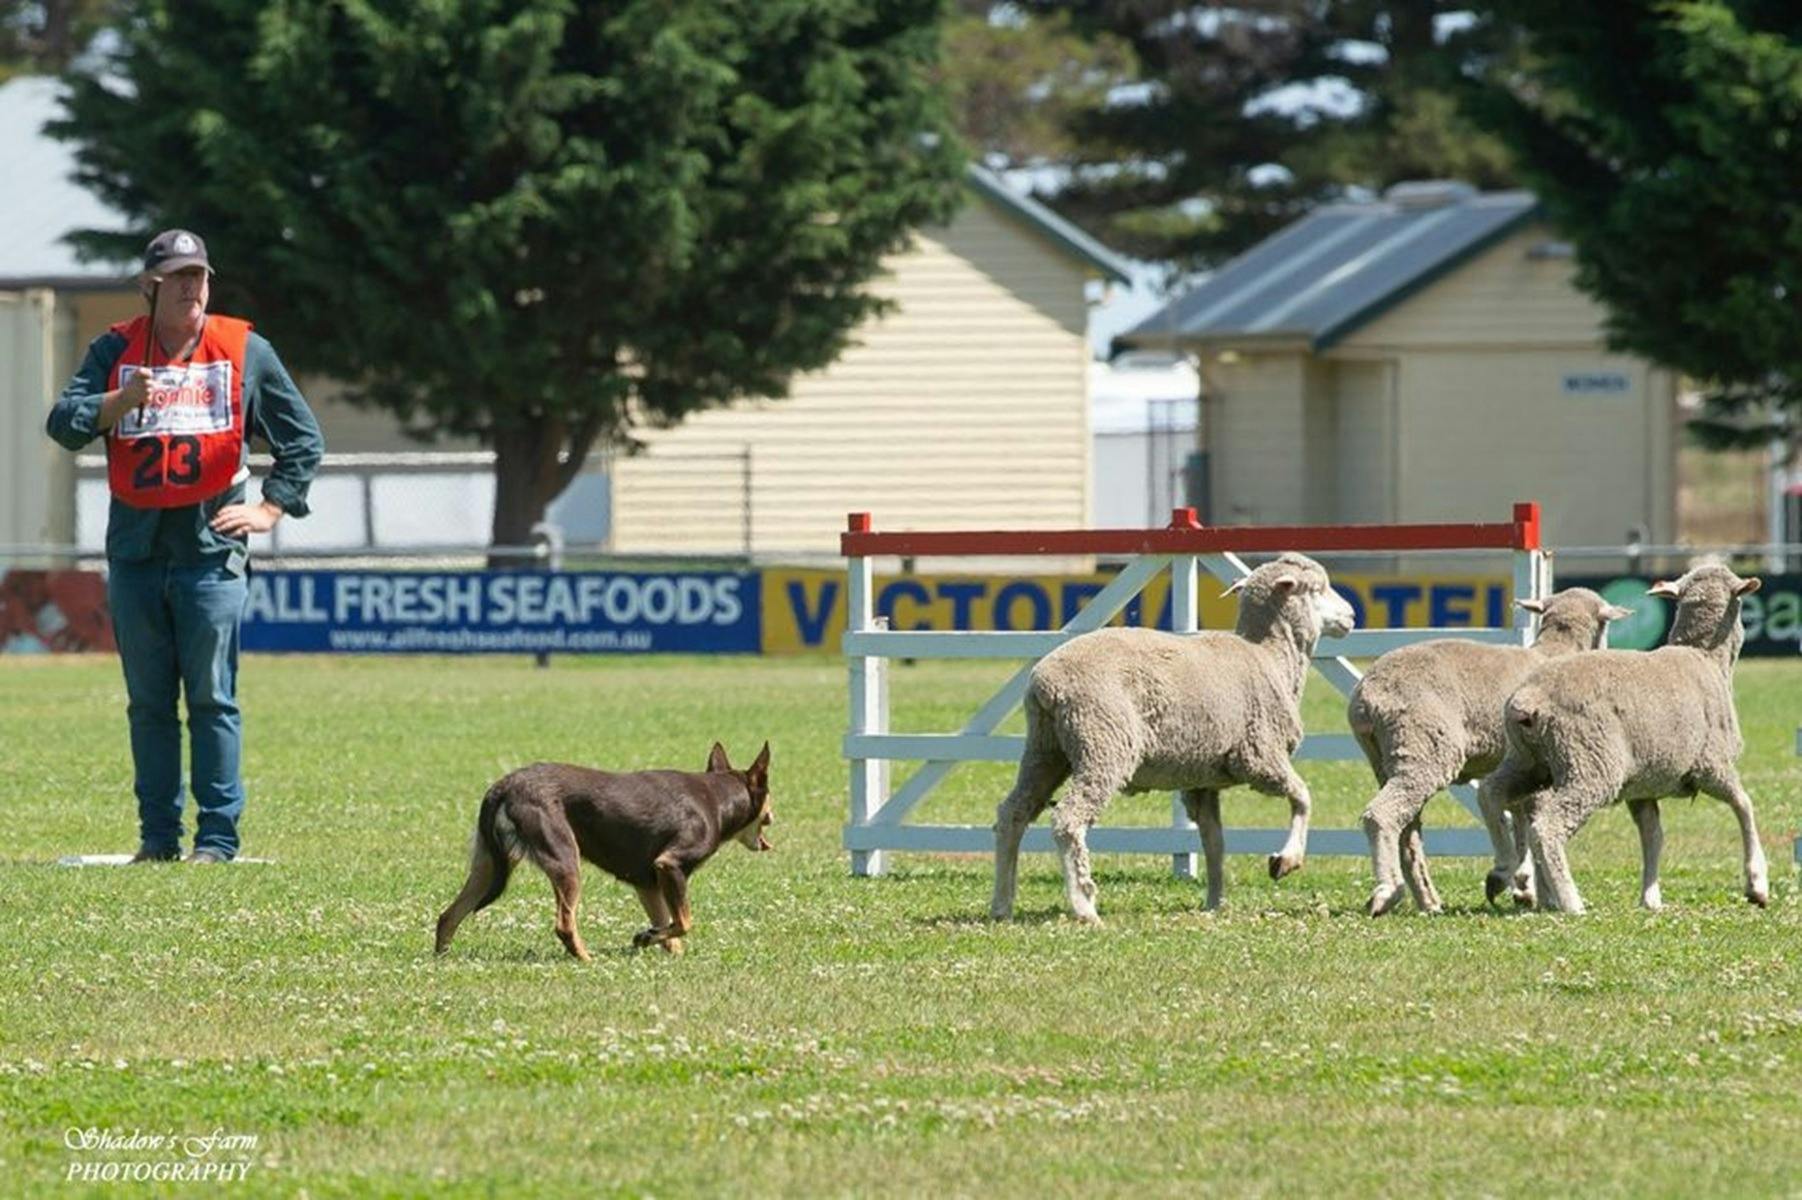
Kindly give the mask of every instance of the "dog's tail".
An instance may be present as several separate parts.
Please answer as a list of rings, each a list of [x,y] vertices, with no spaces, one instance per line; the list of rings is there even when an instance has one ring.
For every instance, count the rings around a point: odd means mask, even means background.
[[[505,810],[507,793],[501,782],[497,783],[485,794],[479,813],[472,856],[486,854],[488,861],[490,881],[487,891],[475,903],[472,911],[478,911],[494,902],[506,889],[514,863],[522,856],[516,833]]]
[[[508,792],[503,781],[491,787],[483,799],[472,843],[468,876],[458,895],[439,917],[436,928],[435,951],[441,954],[448,948],[457,928],[468,915],[491,904],[505,890],[513,864],[519,852],[512,825],[505,811]]]

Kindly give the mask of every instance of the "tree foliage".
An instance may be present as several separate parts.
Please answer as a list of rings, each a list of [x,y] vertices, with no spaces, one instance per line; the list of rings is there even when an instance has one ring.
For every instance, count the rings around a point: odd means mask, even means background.
[[[125,0],[0,0],[0,83],[17,74],[58,74],[71,66],[100,30],[115,19]]]
[[[1710,445],[1761,444],[1776,435],[1796,440],[1802,411],[1802,95],[1802,8],[1785,0],[1613,0],[1605,4],[1499,0],[1487,6],[1491,22],[1517,24],[1528,52],[1469,95],[1471,112],[1508,143],[1553,220],[1575,243],[1577,284],[1607,307],[1610,337],[1617,346],[1679,370],[1710,387],[1704,418],[1691,426]]]
[[[293,366],[346,380],[354,400],[394,412],[411,428],[482,437],[497,449],[496,543],[519,543],[596,444],[742,397],[781,397],[794,374],[831,363],[855,326],[882,307],[865,284],[918,224],[948,217],[960,195],[960,156],[930,78],[940,42],[938,0],[470,0],[406,3],[377,0],[155,0],[135,7],[108,73],[77,78],[59,135],[74,141],[82,179],[139,226],[128,238],[84,237],[87,250],[129,255],[153,228],[181,224],[209,239],[221,301],[251,316]]]
[[[941,78],[957,128],[965,140],[993,166],[1003,168],[1071,161],[1080,152],[1071,130],[1076,114],[1104,103],[1111,91],[1136,79],[1136,63],[1127,42],[1111,34],[1080,32],[1067,14],[1051,12],[1033,18],[1012,5],[998,5],[989,0],[961,0],[946,22]]]
[[[1471,62],[1501,54],[1506,44],[1493,27],[1469,20],[1463,0],[1244,0],[1236,4],[1201,5],[1172,0],[1035,0],[1020,6],[1039,19],[1062,19],[1089,36],[1117,38],[1129,47],[1140,77],[1071,115],[1073,182],[1049,199],[1065,214],[1131,254],[1193,267],[1216,264],[1324,202],[1379,190],[1404,179],[1459,178],[1481,187],[1509,186],[1514,178],[1505,148],[1473,125],[1457,105],[1458,81]]]

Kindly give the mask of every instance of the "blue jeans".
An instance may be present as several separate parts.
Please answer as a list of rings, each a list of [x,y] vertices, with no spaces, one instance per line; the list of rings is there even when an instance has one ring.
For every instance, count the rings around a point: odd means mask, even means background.
[[[183,799],[181,731],[177,708],[178,693],[185,691],[192,758],[191,786],[197,812],[196,850],[209,850],[229,860],[239,848],[237,824],[246,800],[240,774],[242,735],[236,688],[240,627],[248,590],[246,578],[219,560],[186,567],[155,559],[137,562],[109,561],[108,600],[125,679],[142,849],[159,855],[179,853]]]

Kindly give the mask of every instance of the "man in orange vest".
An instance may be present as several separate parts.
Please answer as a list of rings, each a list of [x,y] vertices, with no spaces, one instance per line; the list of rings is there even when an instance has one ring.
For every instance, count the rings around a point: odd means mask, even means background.
[[[197,828],[188,863],[223,862],[237,855],[244,794],[241,772],[242,727],[236,692],[239,631],[247,598],[248,535],[270,531],[284,515],[305,516],[307,490],[325,448],[318,423],[270,344],[244,321],[207,312],[212,272],[203,240],[190,232],[173,228],[150,240],[139,279],[150,314],[115,325],[91,342],[81,367],[56,401],[46,422],[49,435],[71,451],[105,438],[111,499],[107,532],[108,600],[127,690],[141,840],[133,863],[179,859],[184,791],[178,696],[186,695]],[[275,462],[256,504],[246,501],[248,442],[252,434],[268,442]]]

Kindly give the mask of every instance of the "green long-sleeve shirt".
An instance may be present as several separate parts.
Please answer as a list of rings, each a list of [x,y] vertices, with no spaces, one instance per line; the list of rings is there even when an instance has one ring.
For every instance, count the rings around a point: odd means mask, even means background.
[[[288,516],[303,517],[308,513],[307,492],[324,452],[324,440],[317,420],[268,340],[252,332],[246,346],[242,394],[246,432],[268,442],[275,464],[261,486],[263,498],[280,506]],[[245,485],[242,481],[200,504],[160,509],[135,507],[112,498],[106,538],[106,557],[128,562],[161,557],[182,565],[201,562],[223,554],[243,558],[247,541],[215,533],[208,522],[221,507],[245,501]],[[94,427],[111,374],[127,343],[125,336],[109,330],[93,340],[78,371],[56,400],[45,423],[49,436],[69,450],[80,451],[102,434]]]

